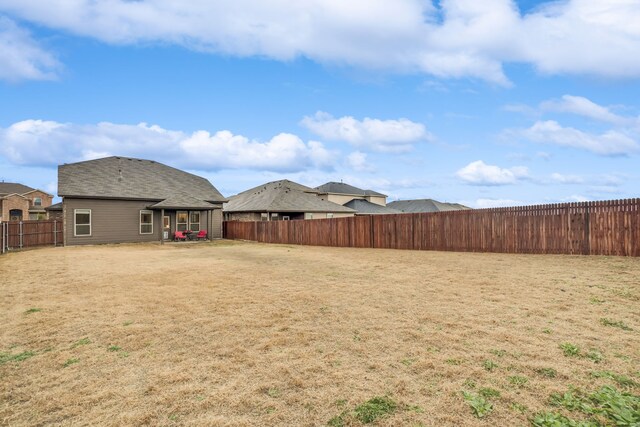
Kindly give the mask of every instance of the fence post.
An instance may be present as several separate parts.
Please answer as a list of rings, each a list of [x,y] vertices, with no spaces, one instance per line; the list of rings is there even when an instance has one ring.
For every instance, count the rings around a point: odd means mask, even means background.
[[[54,225],[53,229],[54,237],[54,247],[58,246],[57,245],[57,222],[58,221],[54,220]]]
[[[19,223],[19,248],[22,248],[23,246],[23,223],[21,220]]]

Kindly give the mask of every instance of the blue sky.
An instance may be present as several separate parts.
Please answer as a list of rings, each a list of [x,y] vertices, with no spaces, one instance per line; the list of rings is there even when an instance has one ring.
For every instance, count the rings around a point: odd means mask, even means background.
[[[233,2],[173,2],[166,0],[123,1],[57,0],[0,0],[0,179],[22,183],[56,193],[57,164],[113,155],[154,159],[207,177],[226,197],[267,181],[286,178],[311,186],[339,180],[388,194],[390,199],[429,198],[481,207],[638,197],[640,140],[640,3],[633,0],[572,0],[559,2],[444,0],[438,1],[398,0],[381,2],[325,0],[262,2],[240,0]]]

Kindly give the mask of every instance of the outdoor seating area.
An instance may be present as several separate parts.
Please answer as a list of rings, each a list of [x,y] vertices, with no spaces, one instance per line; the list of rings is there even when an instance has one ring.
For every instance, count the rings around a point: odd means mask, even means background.
[[[183,231],[174,231],[173,241],[195,241],[208,240],[208,235],[206,230],[201,230],[196,233],[196,232],[189,230]]]

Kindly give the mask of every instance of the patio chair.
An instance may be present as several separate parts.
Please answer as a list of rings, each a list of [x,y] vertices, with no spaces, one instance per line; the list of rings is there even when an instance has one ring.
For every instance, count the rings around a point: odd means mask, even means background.
[[[186,237],[183,231],[175,231],[174,234],[174,241],[186,241],[187,238]]]
[[[202,230],[198,232],[199,233],[195,236],[197,239],[198,240],[207,240],[207,232],[206,230]]]

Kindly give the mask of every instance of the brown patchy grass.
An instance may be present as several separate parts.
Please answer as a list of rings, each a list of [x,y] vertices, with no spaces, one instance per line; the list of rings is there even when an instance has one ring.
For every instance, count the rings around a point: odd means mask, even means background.
[[[613,380],[590,376],[593,371],[610,371],[640,381],[640,260],[626,258],[454,253],[283,246],[220,241],[195,245],[126,245],[43,249],[0,256],[0,425],[324,425],[335,416],[377,396],[387,396],[399,405],[393,414],[375,421],[380,425],[464,426],[527,425],[534,412],[549,409],[549,394],[564,391],[571,385],[590,391]],[[501,396],[489,398],[495,408],[486,418],[477,419],[463,398],[462,390],[478,393],[481,388],[495,388]],[[586,357],[566,357],[558,345],[568,342],[579,346],[583,354],[593,349],[603,354],[599,364]],[[624,323],[631,331],[602,324],[602,318]],[[347,416],[347,424],[359,425],[355,418]],[[484,368],[487,359],[497,366]],[[527,407],[522,413],[513,403]],[[549,378],[549,368],[558,373]]]

